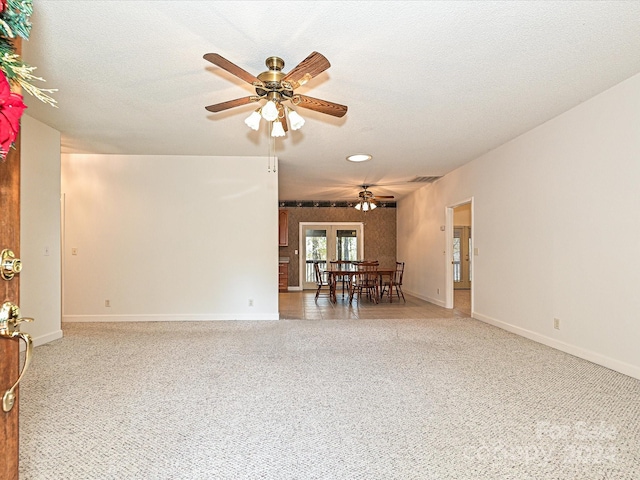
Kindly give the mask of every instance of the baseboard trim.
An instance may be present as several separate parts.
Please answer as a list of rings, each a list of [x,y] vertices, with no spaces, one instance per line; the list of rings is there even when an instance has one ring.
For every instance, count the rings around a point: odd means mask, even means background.
[[[63,337],[63,333],[62,330],[56,330],[56,331],[34,337],[32,336],[33,347],[35,347],[46,344],[59,339]],[[20,351],[24,351],[26,348],[24,342],[20,342]]]
[[[587,349],[563,342],[547,336],[507,323],[477,312],[472,312],[473,318],[526,338],[594,363],[605,367],[623,374],[640,380],[640,367],[635,366],[612,358]]]
[[[63,337],[63,331],[60,329],[53,332],[33,338],[34,346],[42,345],[59,339]]]
[[[422,295],[415,292],[409,290],[405,290],[404,293],[405,293],[423,300],[445,308],[445,302],[442,300]]]
[[[288,291],[301,291],[304,289],[300,286],[288,286]]]
[[[160,315],[152,314],[130,315],[64,315],[61,321],[70,323],[115,322],[174,322],[197,321],[216,321],[239,320],[247,321],[254,320],[279,320],[279,312],[271,314],[264,313],[260,314],[208,314]]]

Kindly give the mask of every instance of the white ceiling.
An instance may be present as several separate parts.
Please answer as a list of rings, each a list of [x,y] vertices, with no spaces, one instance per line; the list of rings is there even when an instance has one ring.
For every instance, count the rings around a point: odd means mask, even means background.
[[[377,184],[373,193],[400,197],[418,185],[406,182],[417,176],[440,176],[550,119],[640,71],[640,1],[528,1],[524,2],[446,1],[157,1],[35,0],[30,41],[23,44],[23,56],[47,82],[38,86],[57,89],[58,109],[27,97],[28,114],[62,132],[62,152],[92,153],[267,156],[269,141],[263,125],[258,133],[247,128],[242,120],[256,107],[255,103],[212,115],[204,106],[253,94],[252,87],[202,58],[205,53],[217,53],[255,75],[265,70],[264,60],[273,54],[284,59],[287,72],[313,51],[321,52],[333,66],[295,91],[350,107],[342,119],[300,108],[296,109],[307,121],[302,129],[276,141],[281,200],[348,200],[357,198],[358,184]],[[373,161],[351,165],[344,157],[362,152],[373,154]]]

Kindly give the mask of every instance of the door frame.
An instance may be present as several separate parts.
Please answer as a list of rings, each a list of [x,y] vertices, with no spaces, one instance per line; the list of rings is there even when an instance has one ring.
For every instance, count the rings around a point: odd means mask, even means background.
[[[445,308],[454,309],[454,292],[453,271],[451,264],[453,253],[454,219],[454,209],[466,204],[470,204],[471,216],[471,244],[469,256],[469,267],[471,271],[471,288],[470,292],[471,310],[471,316],[473,317],[474,310],[475,272],[474,258],[475,254],[474,241],[475,227],[474,197],[469,197],[458,202],[445,206],[445,253],[444,257],[445,265]]]
[[[305,239],[304,232],[305,227],[310,226],[340,226],[355,225],[359,230],[358,236],[361,240],[358,245],[358,254],[360,258],[364,258],[364,222],[317,222],[310,221],[306,222],[299,222],[299,253],[298,257],[299,261],[299,268],[298,285],[297,289],[304,290],[304,280],[306,272],[306,252],[304,240]]]

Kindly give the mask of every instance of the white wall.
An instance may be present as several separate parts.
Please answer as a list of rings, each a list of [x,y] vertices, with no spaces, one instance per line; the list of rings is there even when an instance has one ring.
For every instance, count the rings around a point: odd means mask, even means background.
[[[227,319],[278,319],[278,230],[277,175],[267,171],[267,160],[261,157],[134,156],[73,154],[62,156],[62,186],[64,206],[63,258],[64,272],[63,320],[70,321],[208,320]]]
[[[640,379],[640,323],[637,318],[640,302],[640,258],[637,254],[640,229],[640,77],[639,74],[457,170],[398,203],[398,257],[407,261],[404,290],[442,304],[445,290],[445,270],[450,263],[444,258],[445,236],[438,228],[445,223],[445,208],[473,197],[474,246],[480,250],[474,258],[474,317]],[[553,318],[560,319],[560,331],[553,328]]]
[[[62,337],[61,322],[61,275],[60,252],[60,133],[27,115],[23,115],[21,122],[21,229],[20,256],[24,266],[20,275],[20,305],[22,316],[35,318],[34,323],[23,323],[20,328],[31,335],[36,346]]]

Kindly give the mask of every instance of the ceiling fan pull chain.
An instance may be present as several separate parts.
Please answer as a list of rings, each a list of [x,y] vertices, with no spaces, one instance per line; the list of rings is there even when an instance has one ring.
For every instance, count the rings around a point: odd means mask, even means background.
[[[270,135],[270,129],[267,129],[268,145],[269,145],[268,156],[268,172],[271,173],[271,172],[276,173],[276,162],[275,158],[276,152],[275,141],[275,137]]]
[[[267,170],[270,174],[271,170],[271,159],[273,148],[274,148],[273,143],[273,137],[271,137],[269,131],[271,129],[267,129],[268,147],[268,168]]]

